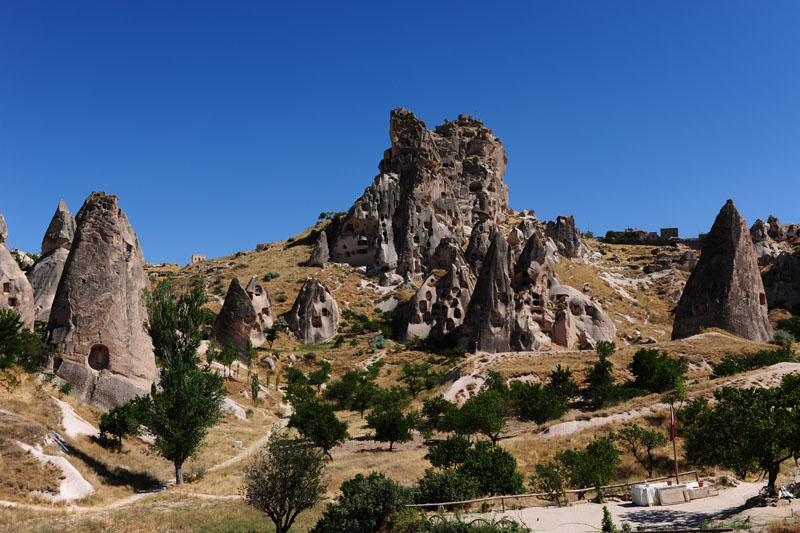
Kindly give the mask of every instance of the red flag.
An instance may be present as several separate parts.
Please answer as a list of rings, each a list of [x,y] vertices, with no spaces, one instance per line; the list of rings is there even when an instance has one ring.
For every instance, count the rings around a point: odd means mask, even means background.
[[[672,405],[670,406],[671,420],[670,436],[669,439],[670,441],[674,441],[677,436],[677,429],[676,418],[674,410]]]

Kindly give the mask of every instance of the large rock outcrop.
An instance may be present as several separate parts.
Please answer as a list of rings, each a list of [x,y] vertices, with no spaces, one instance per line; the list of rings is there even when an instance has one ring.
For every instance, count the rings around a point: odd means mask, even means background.
[[[550,289],[550,299],[555,308],[555,322],[553,326],[555,343],[570,348],[575,340],[579,341],[580,348],[593,348],[599,340],[612,341],[616,335],[616,327],[612,321],[597,302],[572,287],[564,285],[558,285]]]
[[[23,323],[26,328],[32,328],[35,316],[33,291],[29,282],[10,252],[5,241],[8,236],[7,226],[4,218],[0,212],[0,308],[10,309],[19,314]]]
[[[490,247],[494,237],[497,232],[497,228],[493,221],[483,219],[479,219],[472,228],[465,254],[465,258],[472,272],[476,277],[480,274],[481,266]]]
[[[459,331],[459,344],[472,351],[479,351],[492,353],[509,351],[511,334],[514,320],[514,293],[511,285],[510,270],[510,249],[504,237],[498,231],[493,239],[483,264],[467,309],[464,321]]]
[[[800,257],[795,256],[788,252],[783,252],[776,259],[769,269],[762,276],[767,302],[769,308],[781,307],[792,310],[796,313],[800,310]]]
[[[316,279],[309,277],[302,287],[289,314],[288,319],[289,328],[298,340],[305,343],[316,344],[328,341],[337,334],[339,321],[339,307],[326,286]]]
[[[155,361],[151,340],[144,328],[146,313],[142,298],[143,289],[150,287],[144,271],[144,260],[138,239],[125,214],[117,205],[117,196],[94,191],[84,203],[76,218],[76,233],[54,299],[48,325],[48,343],[50,347],[49,367],[59,376],[72,383],[77,396],[103,410],[122,403],[137,395],[147,393],[156,377]]]
[[[31,268],[26,273],[34,292],[35,319],[46,323],[49,319],[50,312],[55,295],[74,237],[76,226],[76,222],[74,217],[63,200],[61,200],[46,232],[42,243],[41,256]]]
[[[717,327],[753,341],[765,342],[771,339],[773,332],[767,316],[767,300],[759,270],[757,256],[748,227],[736,208],[732,200],[728,200],[721,210],[704,242],[699,262],[687,281],[683,294],[676,310],[672,339],[680,339],[699,333],[702,328]]]
[[[504,145],[480,121],[463,114],[455,122],[447,122],[431,131],[410,111],[399,107],[390,113],[391,148],[386,151],[379,167],[380,173],[348,212],[338,229],[331,252],[334,261],[368,266],[370,270],[396,270],[400,275],[426,272],[426,261],[443,238],[450,237],[460,245],[464,240],[466,231],[480,218],[504,221],[508,200],[508,189],[503,182],[506,160]]]
[[[239,358],[246,361],[248,340],[254,346],[261,346],[265,341],[264,329],[271,327],[274,321],[274,316],[271,300],[268,292],[260,282],[257,276],[253,276],[246,288],[242,287],[238,278],[232,279],[221,310],[212,328],[210,337],[220,350],[225,348],[229,341],[233,341],[238,351]]]
[[[552,239],[558,248],[559,253],[565,257],[573,259],[580,259],[584,258],[587,252],[586,246],[581,239],[580,232],[576,229],[574,217],[570,216],[558,216],[556,220],[547,222],[544,229],[546,236]]]
[[[325,230],[321,230],[319,234],[310,258],[308,264],[311,266],[323,267],[328,261],[330,256],[329,251],[327,235]]]
[[[511,348],[520,351],[538,350],[550,344],[554,316],[549,307],[549,293],[551,286],[558,283],[547,255],[546,245],[535,233],[527,241],[515,265],[512,283],[514,291],[514,325],[511,338]]]
[[[773,263],[779,255],[790,250],[789,246],[781,239],[785,236],[785,230],[781,224],[774,217],[770,217],[772,224],[764,222],[759,218],[750,229],[750,233],[755,249],[759,266],[764,266]],[[777,241],[772,238],[771,234],[778,235],[781,240]]]

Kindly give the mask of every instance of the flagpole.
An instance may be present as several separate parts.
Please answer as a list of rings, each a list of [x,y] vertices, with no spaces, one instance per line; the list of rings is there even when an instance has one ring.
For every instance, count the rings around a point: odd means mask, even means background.
[[[675,417],[673,405],[671,403],[670,408],[671,418],[670,439],[673,445],[674,460],[674,464],[676,481],[676,486],[680,484],[679,481],[679,474],[676,443],[677,433],[676,419]]]

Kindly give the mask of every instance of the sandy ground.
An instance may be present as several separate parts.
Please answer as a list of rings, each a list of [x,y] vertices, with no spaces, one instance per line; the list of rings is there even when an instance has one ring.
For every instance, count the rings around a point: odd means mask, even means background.
[[[78,415],[74,410],[70,404],[51,396],[53,400],[60,408],[62,415],[61,423],[64,428],[66,435],[71,438],[75,438],[80,435],[99,436],[99,430]]]
[[[668,526],[675,528],[685,528],[698,527],[705,521],[724,521],[728,523],[737,519],[743,519],[750,515],[756,524],[767,524],[774,518],[789,516],[800,511],[800,502],[795,501],[791,506],[759,507],[741,511],[742,507],[748,499],[756,495],[763,484],[742,482],[737,487],[720,489],[717,496],[669,506],[638,507],[629,502],[620,502],[610,501],[605,504],[608,508],[618,526],[623,522],[629,522],[635,531],[639,525],[651,530]],[[492,518],[507,517],[521,522],[535,531],[576,532],[599,532],[603,513],[603,505],[587,502],[582,502],[566,507],[530,507],[505,512],[491,513]]]
[[[81,475],[64,457],[48,455],[45,454],[37,447],[30,446],[21,442],[17,442],[18,445],[33,455],[39,460],[44,463],[51,463],[61,469],[64,476],[60,484],[60,490],[58,495],[53,495],[41,492],[35,493],[54,502],[76,500],[92,494],[94,490],[91,484],[86,481]]]

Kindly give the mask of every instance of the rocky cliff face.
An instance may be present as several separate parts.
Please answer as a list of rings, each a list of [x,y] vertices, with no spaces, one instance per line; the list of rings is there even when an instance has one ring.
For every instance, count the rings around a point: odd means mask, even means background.
[[[455,122],[447,122],[431,131],[411,111],[401,108],[392,111],[390,117],[391,148],[386,151],[379,167],[380,174],[351,208],[339,227],[330,253],[334,261],[367,266],[372,270],[395,270],[400,274],[425,272],[427,261],[442,239],[448,237],[460,245],[469,229],[480,217],[498,222],[504,220],[508,202],[508,190],[503,181],[506,159],[504,146],[482,122],[462,114]]]
[[[5,241],[8,236],[5,218],[0,213],[0,308],[10,309],[19,314],[25,327],[30,329],[33,325],[35,313],[33,291],[28,280],[11,254]]]
[[[704,243],[699,262],[688,280],[676,311],[672,339],[679,339],[699,333],[702,327],[717,327],[753,341],[766,342],[771,338],[773,332],[767,317],[767,300],[759,269],[756,251],[748,227],[730,199],[719,213]]]
[[[61,377],[72,383],[77,396],[104,410],[122,403],[136,395],[148,392],[157,374],[151,340],[144,328],[146,315],[141,292],[150,285],[144,271],[144,258],[137,238],[125,214],[117,205],[117,196],[94,191],[87,199],[77,216],[75,237],[56,292],[48,325],[48,342],[51,350],[48,367]]]
[[[37,321],[47,322],[58,285],[73,241],[77,223],[62,199],[58,206],[43,239],[42,245],[41,256],[31,268],[26,273],[34,292],[35,317]]]

